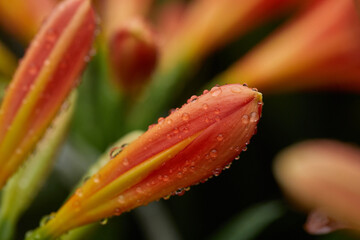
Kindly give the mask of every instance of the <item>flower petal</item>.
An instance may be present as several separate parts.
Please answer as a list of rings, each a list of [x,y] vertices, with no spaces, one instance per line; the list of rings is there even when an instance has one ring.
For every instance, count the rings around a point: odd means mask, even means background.
[[[77,79],[85,64],[85,60],[91,47],[95,27],[94,14],[89,0],[69,0],[59,5],[45,24],[34,40],[17,70],[4,98],[0,111],[0,187],[4,185],[5,181],[17,168],[27,156],[48,126],[63,102],[72,89],[77,83]]]

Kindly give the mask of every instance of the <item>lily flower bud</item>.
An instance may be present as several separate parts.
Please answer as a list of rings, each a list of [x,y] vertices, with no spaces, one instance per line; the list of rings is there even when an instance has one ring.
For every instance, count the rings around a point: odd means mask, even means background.
[[[3,100],[0,110],[0,188],[4,185],[6,181],[16,170],[27,157],[43,134],[49,125],[69,93],[76,86],[78,77],[85,65],[85,61],[92,44],[95,27],[94,13],[89,0],[68,0],[58,5],[35,38],[16,72]]]
[[[360,91],[360,47],[359,43],[360,35],[360,19],[356,9],[355,0],[320,0],[312,4],[291,21],[240,60],[232,67],[216,79],[212,84],[236,83],[245,82],[251,86],[255,86],[262,91],[274,91],[294,89],[319,88],[328,88],[356,91]]]
[[[182,108],[175,110],[166,118],[160,118],[157,124],[149,127],[148,131],[126,147],[88,180],[74,194],[47,223],[29,235],[27,239],[53,239],[74,228],[115,215],[119,215],[134,208],[173,194],[182,195],[190,186],[206,180],[214,175],[218,176],[246,146],[255,132],[262,108],[262,95],[258,92],[241,85],[236,84],[213,88],[200,96],[192,96]]]
[[[154,69],[155,69],[158,57],[158,48],[155,35],[151,30],[144,20],[137,18],[125,22],[122,28],[115,32],[109,44],[109,55],[111,62],[113,71],[115,75],[114,81],[119,87],[127,90],[132,93],[134,93],[141,88],[150,77]]]
[[[313,211],[308,220],[305,226],[307,231],[318,234],[330,232],[340,228],[348,228],[360,230],[360,209],[359,205],[360,197],[360,149],[353,146],[335,141],[325,140],[313,140],[291,146],[278,155],[274,167],[274,171],[277,179],[286,194],[298,205],[306,210]]]

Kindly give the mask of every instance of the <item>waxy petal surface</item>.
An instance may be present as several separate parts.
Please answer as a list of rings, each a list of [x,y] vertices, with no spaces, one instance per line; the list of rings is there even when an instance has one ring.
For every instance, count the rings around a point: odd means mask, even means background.
[[[27,156],[46,129],[70,91],[76,86],[78,77],[85,65],[85,61],[92,44],[95,27],[94,13],[89,0],[69,0],[60,4],[45,23],[32,43],[20,65],[7,91],[1,106],[0,115],[0,186],[3,186],[7,179],[17,168]]]
[[[256,130],[256,126],[261,114],[262,104],[262,95],[258,92],[241,85],[228,85],[220,87],[214,87],[211,91],[207,91],[200,97],[193,96],[182,108],[175,110],[166,118],[160,118],[157,124],[149,127],[148,131],[124,149],[97,173],[92,176],[63,206],[56,214],[54,218],[36,232],[41,235],[55,237],[59,236],[70,229],[107,217],[113,216],[173,193],[177,190],[188,187],[212,176],[220,174],[221,170],[237,156],[248,143]]]

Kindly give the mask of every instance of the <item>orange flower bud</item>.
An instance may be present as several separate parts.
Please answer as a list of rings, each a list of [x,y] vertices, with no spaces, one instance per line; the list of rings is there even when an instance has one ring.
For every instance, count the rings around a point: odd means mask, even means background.
[[[131,92],[136,92],[150,77],[156,66],[158,55],[158,48],[155,36],[148,25],[142,20],[137,18],[129,21],[113,35],[109,45],[109,55],[115,76],[115,83],[128,90]]]
[[[181,194],[190,186],[205,180],[213,175],[217,176],[244,149],[255,132],[262,108],[262,94],[241,85],[227,85],[220,87],[214,87],[211,91],[207,91],[199,97],[194,96],[181,108],[174,111],[166,118],[160,118],[157,124],[149,127],[148,131],[125,148],[97,173],[84,183],[53,217],[49,222],[35,231],[33,235],[51,239],[59,236],[70,229],[127,211],[150,202],[175,193]]]
[[[68,0],[59,5],[41,29],[32,43],[15,74],[2,103],[0,111],[0,188],[27,156],[45,131],[61,105],[77,82],[80,72],[84,68],[88,53],[91,47],[95,27],[94,14],[89,0]]]
[[[262,91],[274,91],[303,88],[330,88],[360,91],[360,19],[353,0],[320,0],[314,2],[304,11],[292,21],[287,24],[248,54],[236,64],[222,75],[218,77],[216,82],[221,84],[246,82],[250,86],[255,86]]]
[[[360,149],[343,143],[327,140],[314,140],[298,144],[288,148],[278,155],[274,169],[276,177],[285,192],[294,202],[308,210],[315,210],[315,213],[311,214],[306,225],[306,229],[312,233],[324,233],[344,227],[360,230],[360,209],[359,205],[360,199]]]

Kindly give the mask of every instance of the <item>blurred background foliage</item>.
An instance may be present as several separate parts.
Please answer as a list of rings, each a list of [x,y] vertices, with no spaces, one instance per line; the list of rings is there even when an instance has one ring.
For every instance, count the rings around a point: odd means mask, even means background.
[[[194,186],[183,197],[174,196],[167,200],[162,200],[110,219],[107,224],[101,225],[86,239],[91,240],[100,239],[109,240],[122,239],[173,240],[185,239],[190,240],[209,239],[213,240],[248,239],[306,239],[333,240],[360,239],[360,236],[341,231],[321,236],[311,236],[302,229],[307,215],[289,206],[273,177],[272,167],[274,156],[282,149],[294,143],[304,140],[318,138],[328,138],[360,144],[360,95],[355,93],[331,91],[311,90],[264,94],[263,114],[258,126],[258,132],[253,138],[247,151],[241,154],[240,159],[233,162],[232,167],[204,184]],[[98,49],[97,54],[91,61],[83,76],[79,89],[79,99],[70,131],[67,139],[63,146],[51,175],[33,203],[20,220],[16,239],[22,239],[27,230],[37,227],[42,217],[58,209],[86,170],[109,145],[126,133],[122,113],[125,106],[123,98],[111,84],[106,67],[107,61]],[[171,105],[175,108],[180,106],[189,98],[200,91],[203,85],[249,51],[289,18],[289,14],[254,29],[211,54],[196,71],[190,82]],[[4,30],[0,28],[0,39],[18,58],[22,57],[25,47]],[[169,109],[163,111],[162,116],[166,116]],[[163,4],[164,0],[155,4]]]

